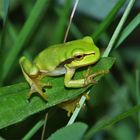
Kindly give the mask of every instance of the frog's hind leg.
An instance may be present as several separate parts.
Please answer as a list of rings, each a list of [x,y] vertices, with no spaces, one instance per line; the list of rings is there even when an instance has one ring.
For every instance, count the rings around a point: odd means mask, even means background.
[[[26,57],[22,57],[19,62],[20,62],[20,64],[22,71],[24,75],[24,76],[30,85],[31,89],[28,95],[28,99],[30,98],[32,94],[37,92],[38,93],[39,93],[41,97],[45,100],[47,100],[47,95],[43,92],[43,88],[46,87],[51,86],[50,83],[42,83],[40,80],[43,78],[44,74],[40,72],[37,66],[29,61]]]

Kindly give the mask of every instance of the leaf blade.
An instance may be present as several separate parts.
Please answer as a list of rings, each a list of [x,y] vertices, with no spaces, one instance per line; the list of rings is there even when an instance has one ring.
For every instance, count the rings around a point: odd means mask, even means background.
[[[74,123],[74,124],[64,127],[60,129],[51,135],[48,139],[49,140],[61,140],[59,139],[63,140],[67,140],[65,139],[70,140],[81,140],[87,128],[87,125],[83,123]]]
[[[138,26],[140,23],[140,13],[136,15],[134,19],[133,17],[133,19],[122,32],[119,38],[119,41],[118,39],[116,46],[115,44],[115,48],[119,47],[122,42],[131,34],[136,27],[138,27]]]
[[[47,89],[48,102],[43,102],[45,101],[41,100],[39,96],[32,97],[31,101],[29,102],[27,99],[27,95],[29,91],[29,87],[28,87],[27,83],[21,83],[5,87],[0,88],[0,129],[2,128],[21,121],[27,117],[38,112],[50,107],[54,106],[65,101],[76,98],[78,96],[87,90],[90,87],[75,89],[69,89],[65,88],[63,83],[64,79],[64,77],[52,78],[54,77],[47,77],[47,81],[48,81],[53,84],[53,88],[49,89]],[[92,71],[95,72],[98,70],[107,70],[111,68],[115,60],[114,58],[108,57],[107,58],[103,58],[94,66],[93,67]],[[83,75],[83,71],[79,71],[77,75],[77,76],[81,76]]]
[[[7,17],[9,4],[9,0],[0,0],[0,18],[2,18],[4,23],[5,23]]]

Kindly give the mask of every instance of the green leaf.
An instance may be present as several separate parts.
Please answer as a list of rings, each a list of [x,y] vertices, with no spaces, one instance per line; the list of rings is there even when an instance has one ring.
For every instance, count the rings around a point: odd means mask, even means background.
[[[127,26],[122,32],[120,36],[118,41],[117,42],[116,46],[114,47],[116,48],[129,36],[140,23],[140,12],[139,15],[138,13],[136,17],[135,15],[135,17]]]
[[[30,103],[27,99],[27,95],[29,91],[29,85],[28,87],[27,83],[21,83],[13,85],[0,88],[0,129],[4,127],[8,126],[17,122],[21,121],[27,117],[31,115],[40,111],[58,104],[71,99],[75,98],[79,95],[87,90],[90,86],[89,86],[85,88],[73,89],[69,88],[65,88],[63,83],[64,79],[64,77],[60,77],[56,78],[52,77],[47,77],[47,82],[48,80],[53,86],[53,87],[49,89],[47,89],[46,93],[48,97],[48,101],[46,102],[42,100],[39,96],[35,96],[31,98]],[[115,60],[115,58],[109,57],[105,57],[107,58],[103,58],[94,66],[93,67],[92,71],[95,72],[102,70],[109,70],[112,66]],[[76,77],[82,77],[83,75],[83,71],[76,72]],[[46,78],[44,79],[45,81],[46,79]]]
[[[140,105],[136,105],[138,106],[135,106],[127,111],[120,114],[112,118],[108,117],[105,117],[95,124],[96,125],[92,127],[87,133],[84,138],[84,140],[86,140],[92,138],[93,135],[99,131],[100,131],[108,126],[110,126],[120,121],[121,120],[125,119],[126,118],[134,113],[138,112],[140,109]]]
[[[88,126],[86,124],[82,123],[75,123],[73,124],[60,129],[51,135],[48,139],[49,140],[82,140],[82,138]]]
[[[9,0],[0,0],[0,18],[2,18],[4,22],[5,23],[8,11],[9,4]]]

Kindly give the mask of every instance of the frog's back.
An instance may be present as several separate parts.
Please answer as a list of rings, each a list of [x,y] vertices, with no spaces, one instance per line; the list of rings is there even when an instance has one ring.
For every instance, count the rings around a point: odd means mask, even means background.
[[[47,48],[38,54],[39,55],[35,58],[34,63],[42,70],[52,71],[53,70],[60,64],[64,61],[65,61],[65,58],[64,54],[65,54],[67,50],[65,45],[61,46],[63,45],[59,44],[58,45],[54,45]]]
[[[93,42],[90,37],[85,38],[81,39],[68,42],[67,43],[54,45],[47,48],[41,52],[39,54],[35,59],[34,62],[39,68],[40,70],[44,70],[51,71],[53,70],[58,66],[64,62],[71,59],[72,58],[73,58],[72,54],[75,49],[81,49],[85,52],[87,52],[92,51],[93,47]],[[90,39],[90,41],[88,40],[87,42],[87,39]]]

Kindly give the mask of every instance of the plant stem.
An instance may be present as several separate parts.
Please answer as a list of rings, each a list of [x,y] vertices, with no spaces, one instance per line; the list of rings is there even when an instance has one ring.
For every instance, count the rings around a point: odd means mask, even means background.
[[[75,12],[78,4],[79,0],[76,0],[76,1],[73,8],[70,18],[68,26],[64,37],[64,42],[66,42],[67,38],[70,28],[73,18]]]

